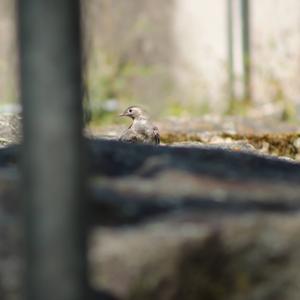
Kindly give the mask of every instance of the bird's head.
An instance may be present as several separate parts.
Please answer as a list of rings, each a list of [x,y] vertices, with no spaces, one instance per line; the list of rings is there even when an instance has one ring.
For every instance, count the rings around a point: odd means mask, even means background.
[[[121,114],[120,115],[121,117],[125,116],[129,117],[133,119],[146,118],[147,115],[146,114],[140,107],[134,106],[130,106]]]

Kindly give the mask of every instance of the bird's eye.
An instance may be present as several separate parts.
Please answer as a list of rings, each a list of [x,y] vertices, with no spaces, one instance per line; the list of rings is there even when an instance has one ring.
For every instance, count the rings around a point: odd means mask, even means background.
[[[132,109],[129,109],[129,113],[133,112],[132,111]]]

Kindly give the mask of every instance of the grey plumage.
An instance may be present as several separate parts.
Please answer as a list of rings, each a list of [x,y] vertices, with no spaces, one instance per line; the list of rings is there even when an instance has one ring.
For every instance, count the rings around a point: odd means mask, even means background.
[[[156,145],[160,143],[160,137],[158,128],[152,123],[148,115],[140,107],[134,106],[130,106],[119,116],[126,116],[132,118],[133,121],[129,128],[124,131],[120,137],[120,141],[132,143],[141,143],[152,144]]]

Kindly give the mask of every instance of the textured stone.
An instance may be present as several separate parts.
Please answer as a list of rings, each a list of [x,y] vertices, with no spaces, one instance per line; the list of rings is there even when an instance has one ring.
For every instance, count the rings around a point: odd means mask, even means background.
[[[110,290],[122,299],[144,299],[173,300],[185,299],[189,300],[206,299],[220,300],[225,299],[243,300],[241,299],[256,300],[274,299],[297,300],[300,290],[300,256],[300,241],[298,235],[300,228],[299,215],[282,215],[248,214],[243,216],[233,215],[212,214],[204,216],[196,213],[188,213],[159,219],[143,224],[134,228],[102,229],[95,230],[91,236],[90,261],[92,269],[92,282],[95,287],[103,287]]]

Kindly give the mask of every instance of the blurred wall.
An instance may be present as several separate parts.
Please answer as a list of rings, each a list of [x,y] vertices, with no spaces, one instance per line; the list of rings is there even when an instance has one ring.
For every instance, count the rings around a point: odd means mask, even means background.
[[[88,19],[86,28],[89,35],[90,49],[86,52],[91,53],[89,60],[93,62],[90,66],[92,94],[96,97],[121,97],[140,102],[150,102],[154,105],[162,106],[166,101],[171,101],[221,111],[225,109],[227,96],[227,71],[226,0],[132,0],[122,1],[100,0],[90,0],[87,5]],[[299,96],[300,48],[299,38],[300,4],[299,0],[251,0],[252,12],[251,18],[252,28],[253,62],[253,90],[255,101],[261,104],[289,101],[300,104]],[[241,63],[240,0],[234,0],[234,21],[236,89],[238,97],[241,93],[241,84],[242,68]],[[112,90],[99,95],[99,90],[103,83],[99,84],[100,78],[97,79],[95,67],[102,70]],[[100,53],[105,56],[99,59]]]
[[[176,86],[180,88],[183,99],[189,99],[196,103],[207,103],[210,109],[216,110],[220,110],[226,87],[226,72],[227,68],[226,63],[226,1],[214,0],[176,0],[173,22],[173,35],[177,56],[174,68],[176,79]]]
[[[85,40],[86,49],[85,53],[88,70],[86,79],[91,100],[115,98],[125,102],[134,102],[149,103],[158,110],[174,91],[174,84],[172,68],[176,63],[176,48],[174,43],[173,20],[175,1],[171,0],[160,1],[156,0],[128,0],[122,1],[100,0],[83,1],[84,10]]]
[[[294,0],[251,0],[253,11],[252,25],[253,23],[253,47],[254,69],[254,86],[256,99],[265,104],[271,100],[276,102],[289,101],[294,102],[298,108],[300,104],[300,1]]]
[[[18,97],[17,87],[16,70],[16,55],[15,20],[14,21],[15,13],[15,0],[0,0],[0,104],[7,103],[12,101],[16,101]]]
[[[200,113],[206,110],[222,111],[226,108],[227,92],[226,0],[124,0],[120,1],[106,0],[82,0],[85,50],[86,80],[91,101],[98,101],[115,98],[125,102],[140,103],[150,103],[156,111],[176,106],[187,105],[194,113]],[[287,102],[299,104],[300,86],[299,82],[300,74],[300,0],[251,0],[252,9],[253,81],[253,91],[255,100],[262,107],[271,103],[281,104]],[[16,78],[16,62],[14,18],[14,0],[0,0],[0,103],[17,99]],[[237,96],[241,94],[241,61],[240,0],[234,0],[235,69],[237,82],[236,86]]]

